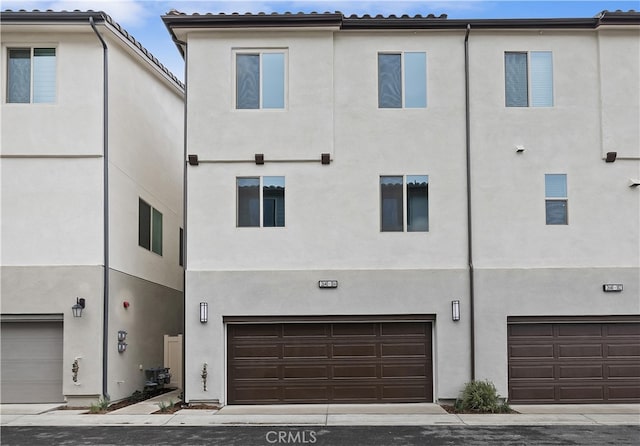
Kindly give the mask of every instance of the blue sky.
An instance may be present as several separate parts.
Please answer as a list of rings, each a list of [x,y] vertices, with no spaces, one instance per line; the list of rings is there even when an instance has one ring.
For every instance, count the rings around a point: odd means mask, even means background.
[[[325,0],[305,1],[257,0],[253,1],[235,0],[219,1],[197,0],[175,0],[171,1],[151,0],[21,0],[9,1],[0,0],[0,9],[81,10],[103,10],[122,26],[179,78],[183,78],[183,62],[160,17],[173,8],[189,14],[196,13],[269,12],[312,12],[339,11],[347,15],[356,14],[385,15],[447,14],[450,19],[496,18],[592,17],[603,10],[640,10],[640,0],[582,1],[578,0],[556,1],[522,0],[518,1],[484,0],[421,1],[415,0],[353,0],[337,1]]]

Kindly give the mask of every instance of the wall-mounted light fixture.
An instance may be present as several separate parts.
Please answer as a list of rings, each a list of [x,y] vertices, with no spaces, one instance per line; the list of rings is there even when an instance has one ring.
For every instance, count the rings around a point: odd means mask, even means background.
[[[72,312],[74,317],[81,317],[82,315],[82,311],[85,307],[86,303],[84,298],[78,298],[77,296],[77,302],[72,307]]]
[[[126,340],[127,334],[127,332],[123,330],[119,330],[118,333],[118,341],[122,341]]]
[[[610,163],[614,162],[616,160],[617,156],[617,152],[607,152],[606,155],[605,162]]]
[[[628,185],[630,188],[634,188],[640,186],[640,180],[636,179],[630,179]]]
[[[321,156],[321,164],[326,165],[330,164],[330,154],[328,153],[322,153]]]
[[[258,165],[263,165],[264,163],[264,154],[255,154],[255,164]]]
[[[117,333],[118,345],[118,353],[122,353],[127,350],[126,349],[128,344],[123,341],[125,341],[127,336],[127,332],[123,330],[119,330]]]
[[[124,342],[119,341],[117,347],[118,345],[118,352],[121,353],[125,352],[128,344]]]
[[[459,321],[460,319],[460,301],[458,300],[454,300],[451,302],[452,306],[452,320],[455,321]]]
[[[524,152],[525,152],[525,150],[524,146],[520,145],[516,145],[515,147],[516,153],[521,154]]]
[[[200,302],[200,322],[203,323],[207,323],[208,321],[208,303],[206,302]]]

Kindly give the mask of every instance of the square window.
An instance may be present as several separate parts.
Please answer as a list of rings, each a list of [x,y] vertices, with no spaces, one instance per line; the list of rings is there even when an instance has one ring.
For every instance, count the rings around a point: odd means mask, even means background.
[[[545,174],[545,199],[546,225],[568,225],[568,214],[567,183],[566,174]]]
[[[429,228],[428,193],[428,175],[409,175],[405,176],[380,176],[381,212],[381,232],[428,232]]]
[[[285,227],[285,179],[281,176],[267,176],[263,177],[236,178],[237,198],[237,227]]]
[[[56,99],[56,48],[9,48],[8,52],[7,77],[7,103],[54,103]]]
[[[245,52],[236,54],[236,109],[283,109],[285,105],[285,52]]]
[[[426,108],[426,52],[406,52],[404,53],[378,53],[378,108]]]
[[[507,107],[553,107],[553,72],[552,51],[533,51],[531,52],[505,52],[505,101]]]

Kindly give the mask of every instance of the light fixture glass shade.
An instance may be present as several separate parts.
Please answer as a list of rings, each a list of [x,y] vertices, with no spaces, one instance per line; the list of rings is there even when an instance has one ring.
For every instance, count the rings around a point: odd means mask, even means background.
[[[204,302],[200,302],[200,323],[204,323],[208,322],[208,303]]]
[[[120,353],[122,353],[127,350],[126,349],[128,344],[124,342],[119,341],[118,344],[118,352]]]
[[[74,317],[81,317],[82,315],[82,311],[85,307],[85,299],[83,298],[77,298],[76,305],[75,303],[72,307],[72,312]]]
[[[459,300],[456,300],[452,301],[452,320],[455,321],[459,321],[460,319],[460,302]]]
[[[118,341],[122,341],[126,340],[127,332],[123,330],[119,330],[121,331],[118,331]]]

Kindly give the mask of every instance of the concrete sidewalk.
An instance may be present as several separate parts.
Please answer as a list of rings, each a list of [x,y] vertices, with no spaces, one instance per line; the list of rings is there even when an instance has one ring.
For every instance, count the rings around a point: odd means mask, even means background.
[[[173,391],[146,401],[104,414],[88,414],[86,410],[58,410],[65,405],[56,404],[48,405],[38,404],[0,405],[0,426],[56,426],[133,425],[180,426],[245,425],[367,426],[470,425],[640,425],[640,404],[578,405],[515,405],[511,407],[519,414],[449,414],[438,404],[371,404],[363,405],[347,404],[226,406],[219,410],[183,409],[172,414],[154,414],[162,404],[167,405],[178,400],[179,391]]]

